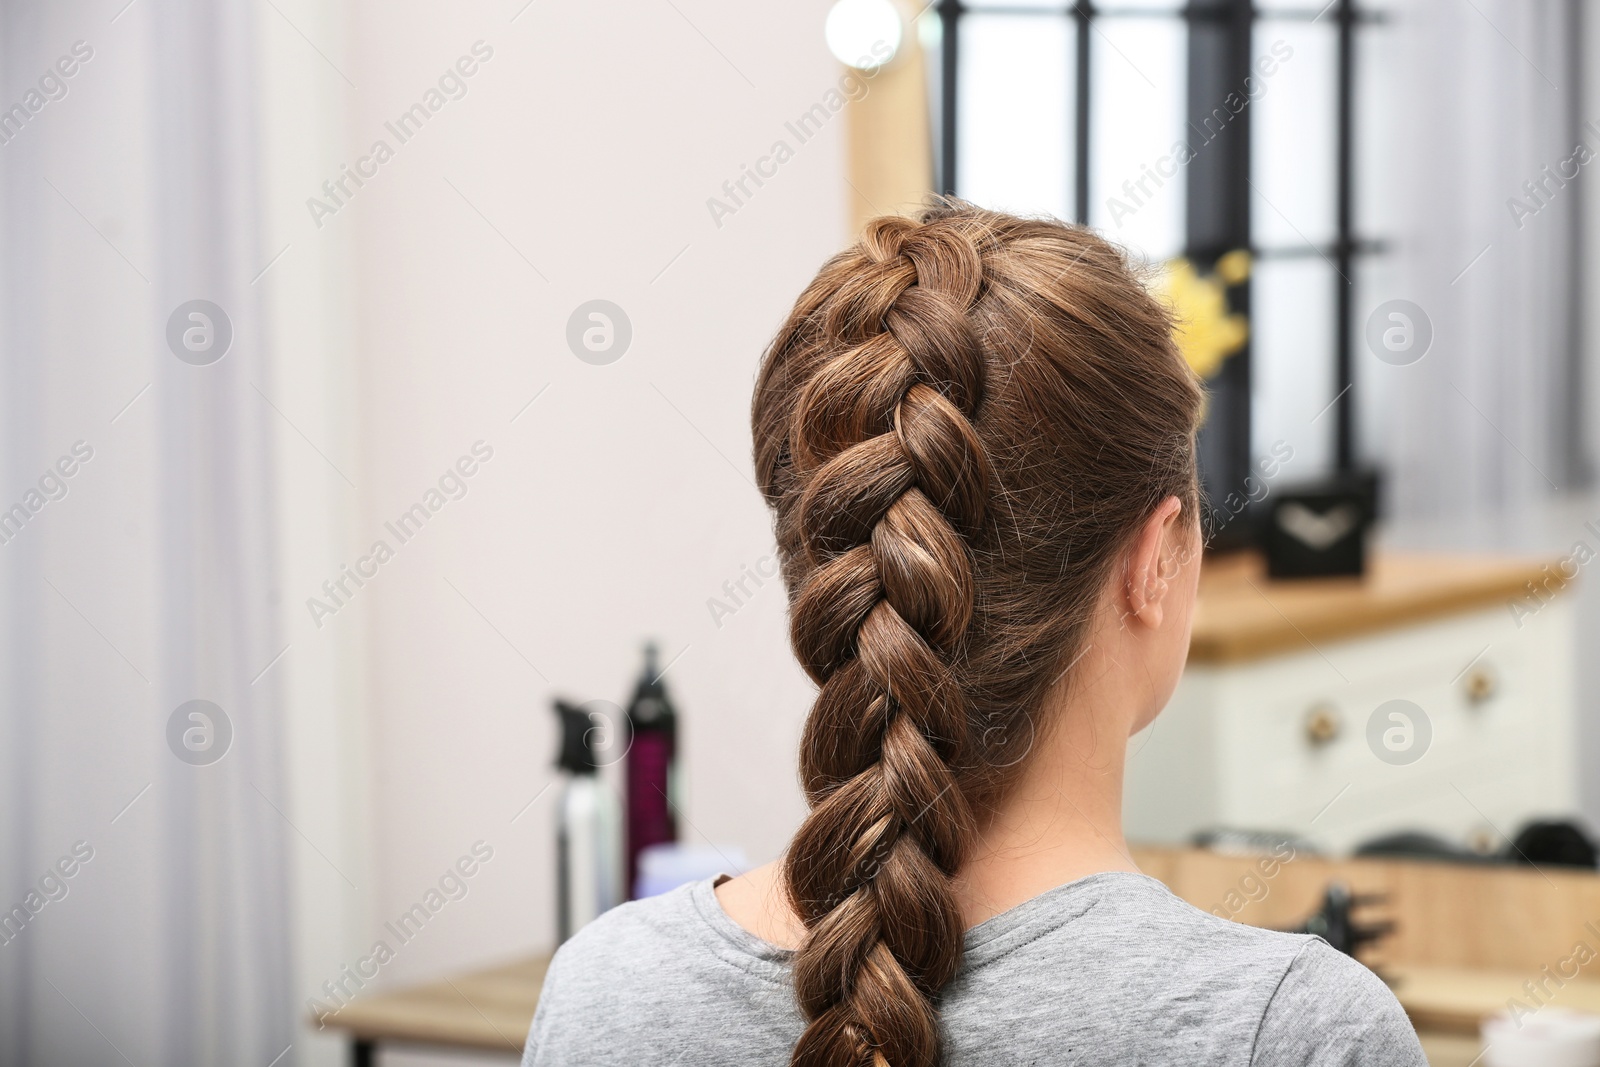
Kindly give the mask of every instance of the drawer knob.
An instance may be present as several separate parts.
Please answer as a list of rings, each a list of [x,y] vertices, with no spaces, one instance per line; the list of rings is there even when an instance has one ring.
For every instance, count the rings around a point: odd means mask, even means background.
[[[1341,719],[1337,710],[1332,704],[1321,702],[1311,706],[1306,713],[1304,720],[1304,727],[1307,740],[1314,748],[1328,744],[1337,738],[1341,730]]]
[[[1498,691],[1498,680],[1494,671],[1487,666],[1475,666],[1463,679],[1463,691],[1469,704],[1480,705],[1492,699]]]

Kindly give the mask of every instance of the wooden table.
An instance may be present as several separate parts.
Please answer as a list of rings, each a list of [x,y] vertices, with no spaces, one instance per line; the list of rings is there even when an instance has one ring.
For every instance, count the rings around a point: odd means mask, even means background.
[[[373,1067],[378,1044],[409,1044],[454,1049],[521,1055],[550,957],[542,954],[434,982],[358,998],[334,1014],[323,1017],[322,1024],[349,1034],[355,1067]]]
[[[1431,1067],[1474,1067],[1480,1065],[1484,1049],[1477,1032],[1482,1017],[1504,1011],[1510,997],[1529,1002],[1523,983],[1539,977],[1537,972],[1460,970],[1447,968],[1401,968],[1394,971],[1396,993],[1418,1031]],[[1600,981],[1582,978],[1569,981],[1553,994],[1551,1005],[1600,1014]]]

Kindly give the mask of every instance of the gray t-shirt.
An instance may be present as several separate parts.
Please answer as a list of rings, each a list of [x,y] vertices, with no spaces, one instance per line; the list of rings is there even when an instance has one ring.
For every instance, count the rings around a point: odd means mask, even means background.
[[[1376,974],[1314,937],[1273,932],[1229,922],[1190,906],[1146,875],[1101,873],[1053,889],[967,931],[963,967],[940,1001],[946,1065],[997,1067],[1016,1065],[1240,1067],[1427,1067],[1425,1056],[1400,1004]],[[752,935],[727,917],[709,880],[613,909],[580,931],[554,957],[529,1035],[522,1067],[709,1067],[786,1064],[804,1025],[791,988],[789,953]]]

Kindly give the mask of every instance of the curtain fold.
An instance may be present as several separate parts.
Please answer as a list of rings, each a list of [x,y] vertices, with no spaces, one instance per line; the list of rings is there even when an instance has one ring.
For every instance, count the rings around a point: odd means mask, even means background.
[[[1590,469],[1583,451],[1577,256],[1580,190],[1600,163],[1600,115],[1584,115],[1579,106],[1575,6],[1565,0],[1411,0],[1396,7],[1393,46],[1386,46],[1370,106],[1385,129],[1383,157],[1367,164],[1380,177],[1368,190],[1396,238],[1391,265],[1377,267],[1361,311],[1399,297],[1423,309],[1434,333],[1431,348],[1420,361],[1399,367],[1363,357],[1362,382],[1369,397],[1367,435],[1370,453],[1389,474],[1388,511],[1398,521],[1506,511],[1583,485]]]
[[[277,673],[266,669],[283,644],[275,575],[270,365],[262,349],[254,278],[268,259],[258,238],[254,10],[235,0],[148,0],[94,8],[0,4],[0,84],[27,113],[0,131],[0,317],[0,654],[6,705],[0,719],[0,907],[15,918],[0,942],[0,1063],[293,1064],[296,1026],[290,987],[285,799]]]

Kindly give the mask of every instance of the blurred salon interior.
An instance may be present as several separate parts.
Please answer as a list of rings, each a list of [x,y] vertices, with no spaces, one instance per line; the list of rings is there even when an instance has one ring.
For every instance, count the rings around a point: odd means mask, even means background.
[[[0,1065],[467,1067],[518,1061],[551,951],[608,906],[777,858],[806,812],[794,758],[815,687],[794,660],[773,534],[751,461],[750,394],[760,356],[806,281],[874,215],[914,211],[934,194],[1085,225],[1126,249],[1177,317],[1176,344],[1207,390],[1199,447],[1206,547],[1188,666],[1169,707],[1129,745],[1123,819],[1134,860],[1186,901],[1230,921],[1319,934],[1390,984],[1436,1067],[1600,1066],[1600,184],[1600,9],[1590,0],[808,0],[781,4],[707,0],[385,0],[7,0],[0,16]]]

